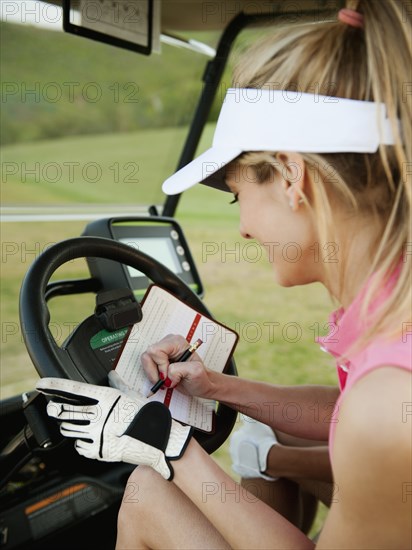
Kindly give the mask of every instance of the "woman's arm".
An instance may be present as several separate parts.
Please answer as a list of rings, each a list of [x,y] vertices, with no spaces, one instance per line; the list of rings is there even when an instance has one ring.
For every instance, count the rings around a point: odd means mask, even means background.
[[[267,468],[265,473],[273,477],[283,477],[298,480],[303,479],[333,483],[333,478],[328,449],[328,445],[318,446],[291,446],[278,444],[271,447],[267,457]]]
[[[253,418],[271,426],[274,430],[278,430],[295,436],[327,442],[331,422],[336,422],[334,407],[339,394],[339,389],[331,386],[281,386],[244,379],[213,372],[208,372],[211,387],[208,393],[207,397],[220,401]]]
[[[330,423],[335,422],[334,409],[339,392],[336,387],[324,386],[301,386],[297,387],[277,386],[266,383],[248,380],[207,370],[198,355],[194,354],[191,360],[185,363],[171,363],[170,358],[178,356],[187,348],[187,342],[184,338],[174,335],[170,335],[148,349],[142,356],[142,364],[147,374],[153,383],[159,379],[159,373],[171,380],[171,388],[179,385],[179,389],[191,395],[212,399],[222,402],[251,417],[269,425],[274,429],[299,437],[323,441],[327,441]]]

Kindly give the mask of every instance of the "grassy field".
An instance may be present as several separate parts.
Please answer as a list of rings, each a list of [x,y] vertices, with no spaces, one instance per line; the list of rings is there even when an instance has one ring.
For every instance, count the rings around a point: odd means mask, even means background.
[[[130,51],[67,34],[28,25],[19,25],[0,21],[0,62],[2,69],[2,123],[0,129],[1,144],[5,144],[55,138],[71,135],[86,135],[136,130],[146,128],[183,125],[191,119],[191,112],[202,84],[201,77],[207,58],[184,49],[163,45],[161,55],[142,56]],[[217,37],[215,33],[201,33],[193,37],[214,45]]]
[[[177,213],[177,218],[183,226],[205,287],[205,302],[216,318],[237,330],[240,336],[235,358],[240,376],[285,384],[335,384],[335,374],[331,362],[314,342],[315,336],[323,331],[330,304],[325,291],[318,285],[285,289],[274,285],[270,266],[258,244],[242,241],[238,233],[238,205],[229,205],[230,196],[198,186],[184,194]],[[80,204],[114,204],[158,204],[164,200],[159,191],[162,179],[174,169],[184,131],[179,128],[116,135],[73,138],[4,147],[2,151],[3,173],[1,188],[3,206],[19,204],[56,206]],[[1,267],[1,398],[34,388],[37,375],[25,350],[18,319],[18,297],[22,278],[32,262],[45,247],[54,242],[81,234],[86,222],[49,222],[3,223],[1,227],[2,252]],[[68,334],[69,328],[93,312],[95,297],[82,298],[62,298],[51,303],[52,331],[60,342]],[[135,162],[137,168],[135,181],[125,181],[125,173],[115,182],[113,166]],[[58,273],[59,277],[87,276],[86,263],[77,260]],[[226,443],[215,455],[226,471],[231,469]],[[81,168],[92,162],[101,169],[99,180],[92,182],[92,172],[83,174]],[[77,163],[78,173],[70,175],[67,163]],[[210,127],[201,145],[202,150],[210,139]],[[53,176],[60,166],[60,178]]]

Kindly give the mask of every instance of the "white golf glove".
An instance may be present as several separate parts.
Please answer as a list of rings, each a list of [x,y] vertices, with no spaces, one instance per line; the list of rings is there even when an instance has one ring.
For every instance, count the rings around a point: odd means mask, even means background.
[[[113,388],[88,384],[66,379],[52,378],[43,378],[36,385],[37,390],[52,398],[47,407],[47,414],[60,422],[60,430],[63,436],[75,439],[75,448],[80,455],[90,458],[110,462],[124,462],[132,464],[150,466],[168,480],[173,479],[173,470],[170,461],[180,458],[184,452],[192,434],[192,428],[181,424],[173,420],[167,407],[158,402],[148,402],[145,397],[133,391],[133,397]]]
[[[244,479],[253,478],[262,478],[269,481],[274,481],[278,479],[264,474],[267,468],[267,456],[272,446],[278,443],[275,435],[272,429],[268,426],[243,415],[243,426],[237,431],[232,434],[230,441],[230,452],[232,460],[232,469]]]

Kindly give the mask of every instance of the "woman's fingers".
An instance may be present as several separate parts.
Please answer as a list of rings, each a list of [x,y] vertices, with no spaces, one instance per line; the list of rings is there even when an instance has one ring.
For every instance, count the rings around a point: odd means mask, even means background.
[[[142,355],[141,362],[144,369],[151,382],[156,382],[160,378],[167,379],[168,375],[169,366],[173,361],[174,358],[178,358],[188,347],[188,342],[182,336],[176,335],[168,335],[157,343],[150,346]]]

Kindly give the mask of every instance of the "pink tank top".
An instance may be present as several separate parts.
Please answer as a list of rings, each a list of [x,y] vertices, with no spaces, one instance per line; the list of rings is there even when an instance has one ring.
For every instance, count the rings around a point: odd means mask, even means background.
[[[321,349],[329,353],[336,358],[337,371],[341,393],[336,403],[330,426],[329,439],[329,452],[332,453],[336,427],[338,420],[341,401],[344,395],[357,381],[368,373],[382,366],[394,366],[412,371],[412,323],[405,323],[401,335],[390,341],[377,338],[361,350],[350,354],[350,349],[365,328],[360,319],[360,314],[363,295],[368,285],[366,285],[346,311],[342,308],[332,313],[329,319],[330,330],[328,335],[317,339],[321,345]],[[394,275],[388,282],[376,301],[376,306],[388,298],[396,278]]]

